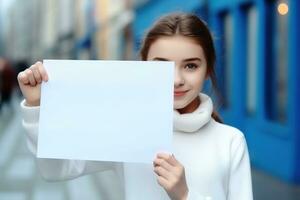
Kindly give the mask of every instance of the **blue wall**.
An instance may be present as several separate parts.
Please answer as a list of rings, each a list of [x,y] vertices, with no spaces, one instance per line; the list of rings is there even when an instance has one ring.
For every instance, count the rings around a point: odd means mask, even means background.
[[[267,52],[271,50],[266,46],[266,41],[270,40],[267,30],[272,22],[268,20],[267,15],[270,9],[267,1],[234,1],[220,1],[212,1],[210,5],[210,12],[209,16],[212,21],[211,26],[212,30],[217,30],[218,34],[222,35],[220,27],[220,14],[226,12],[233,17],[233,39],[234,37],[232,60],[232,80],[230,86],[232,93],[228,99],[232,103],[230,107],[222,110],[222,116],[224,116],[226,122],[240,128],[244,133],[246,137],[250,152],[251,161],[253,165],[264,170],[289,182],[300,183],[300,178],[299,173],[300,167],[299,162],[300,146],[298,129],[299,127],[300,118],[295,114],[300,111],[296,101],[300,100],[297,86],[300,86],[298,77],[299,71],[296,62],[297,62],[296,53],[299,49],[299,40],[297,37],[299,20],[299,5],[298,1],[290,1],[289,5],[288,32],[288,63],[287,70],[288,74],[287,99],[287,119],[284,123],[279,121],[271,120],[267,117],[267,107],[269,102],[266,99],[269,95],[275,95],[276,91],[270,92],[270,88],[266,87],[269,81],[267,71],[270,62]],[[256,75],[258,80],[256,90],[257,101],[256,114],[249,117],[245,111],[246,93],[246,72],[244,67],[246,64],[246,57],[245,53],[247,48],[245,42],[245,9],[249,5],[255,6],[258,11],[258,29],[257,66],[258,70]],[[220,44],[216,45],[221,58]],[[272,96],[268,99],[276,99]]]

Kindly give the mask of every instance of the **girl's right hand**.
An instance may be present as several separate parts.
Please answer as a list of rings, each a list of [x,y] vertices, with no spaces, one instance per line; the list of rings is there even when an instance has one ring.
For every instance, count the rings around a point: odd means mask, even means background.
[[[46,71],[42,63],[43,62],[36,62],[35,64],[23,71],[19,73],[17,78],[18,80],[19,86],[24,97],[25,97],[27,107],[28,106],[39,106],[40,104],[41,89],[41,85],[42,81],[48,82],[48,76]]]

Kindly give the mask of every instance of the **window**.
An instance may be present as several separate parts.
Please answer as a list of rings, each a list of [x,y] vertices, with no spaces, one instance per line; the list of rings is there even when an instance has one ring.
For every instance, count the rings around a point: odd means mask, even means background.
[[[247,34],[246,39],[247,43],[246,62],[246,79],[247,79],[246,83],[247,87],[246,100],[246,110],[248,115],[252,115],[255,114],[256,110],[256,101],[257,73],[257,9],[253,6],[251,6],[246,9],[246,28]]]
[[[282,122],[286,122],[287,94],[287,87],[288,47],[288,1],[276,0],[278,1],[268,1],[266,6],[266,25],[267,23],[266,33],[266,84],[265,82],[266,96],[265,101],[267,118],[274,121]]]
[[[220,70],[219,80],[221,92],[223,99],[223,106],[226,110],[230,105],[230,101],[229,99],[232,95],[231,88],[231,82],[230,82],[232,79],[231,75],[232,67],[232,48],[233,26],[232,17],[228,13],[224,13],[222,14],[221,15],[221,39],[221,53],[220,57],[221,61]]]

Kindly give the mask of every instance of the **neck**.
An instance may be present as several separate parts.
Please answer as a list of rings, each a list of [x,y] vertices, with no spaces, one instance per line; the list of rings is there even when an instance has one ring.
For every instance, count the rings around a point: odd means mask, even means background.
[[[199,106],[201,102],[201,101],[198,95],[192,102],[185,107],[181,109],[176,110],[181,114],[190,113],[196,110]]]

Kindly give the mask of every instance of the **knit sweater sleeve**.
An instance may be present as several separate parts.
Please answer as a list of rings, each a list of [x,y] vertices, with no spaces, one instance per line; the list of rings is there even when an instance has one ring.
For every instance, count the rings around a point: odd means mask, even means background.
[[[50,181],[55,181],[72,179],[93,172],[114,169],[114,163],[110,162],[97,162],[78,160],[54,159],[36,158],[37,164],[40,172],[43,178]],[[23,117],[22,124],[26,131],[26,135],[27,145],[31,153],[36,157],[37,151],[38,132],[39,120],[39,107],[29,107],[25,105],[25,99],[21,103],[21,109]]]
[[[198,191],[194,190],[194,188],[189,188],[188,197],[187,195],[187,200],[213,200],[212,197],[208,196],[204,196],[199,193]]]
[[[232,144],[231,153],[231,160],[230,173],[228,189],[228,200],[241,200],[239,199],[248,200],[253,200],[251,174],[249,156],[246,142],[244,137],[241,133],[237,138],[235,138]]]

